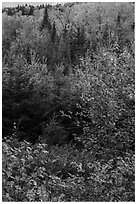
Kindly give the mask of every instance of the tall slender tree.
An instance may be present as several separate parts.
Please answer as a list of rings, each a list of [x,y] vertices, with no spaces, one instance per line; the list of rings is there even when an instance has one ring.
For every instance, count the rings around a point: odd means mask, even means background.
[[[53,22],[52,31],[52,36],[51,36],[53,44],[55,42],[56,32],[56,28],[55,21]]]
[[[46,6],[44,11],[44,15],[40,28],[41,32],[44,28],[46,28],[51,31],[52,27],[49,19],[47,6]]]

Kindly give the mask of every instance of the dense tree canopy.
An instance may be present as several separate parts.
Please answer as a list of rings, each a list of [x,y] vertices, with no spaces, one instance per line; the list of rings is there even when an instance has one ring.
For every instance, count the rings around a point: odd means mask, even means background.
[[[134,3],[125,2],[119,3],[82,3],[70,3],[51,5],[45,4],[35,7],[31,5],[3,8],[2,13],[2,63],[3,67],[2,102],[3,154],[4,159],[3,196],[3,201],[40,201],[134,201],[134,163],[135,141],[135,98],[134,29]],[[34,185],[27,190],[26,178],[37,183],[37,197],[34,191]],[[22,165],[22,161],[25,167],[16,175],[16,170]],[[21,153],[25,160],[20,160]],[[13,182],[17,183],[14,190]],[[44,181],[40,180],[40,176],[44,178]],[[43,183],[48,179],[48,184]],[[41,154],[37,154],[41,148]],[[10,163],[12,156],[14,161]],[[30,196],[32,190],[33,197]],[[124,165],[128,166],[126,170]]]

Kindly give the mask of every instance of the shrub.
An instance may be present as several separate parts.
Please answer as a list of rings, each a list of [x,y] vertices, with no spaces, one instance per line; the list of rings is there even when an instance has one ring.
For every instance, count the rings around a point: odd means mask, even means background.
[[[68,133],[63,129],[65,128],[61,127],[55,119],[52,119],[49,124],[46,125],[46,127],[43,127],[43,133],[41,138],[42,140],[43,141],[48,144],[51,145],[60,145],[66,142],[64,141],[67,139]]]
[[[128,153],[123,157],[102,158],[101,160],[97,160],[94,156],[94,152],[85,150],[80,152],[70,145],[50,147],[43,143],[36,144],[33,146],[28,142],[23,142],[19,143],[16,139],[8,139],[7,137],[6,142],[3,142],[3,191],[3,201],[21,201],[25,202],[38,201],[73,201],[103,201],[134,201],[134,156],[132,153]]]

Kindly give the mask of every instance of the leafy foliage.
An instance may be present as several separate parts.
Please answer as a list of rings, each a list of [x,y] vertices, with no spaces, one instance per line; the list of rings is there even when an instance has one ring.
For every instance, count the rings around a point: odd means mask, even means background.
[[[110,201],[134,201],[134,157],[131,153],[127,153],[124,158],[120,156],[116,158],[109,158],[106,160],[102,158],[101,161],[95,160],[94,153],[85,151],[80,152],[71,146],[55,147],[54,149],[49,147],[44,143],[40,143],[33,146],[27,142],[18,143],[15,139],[12,141],[8,139],[3,144],[3,201],[22,201],[26,202],[39,201],[45,202],[52,201],[97,201],[101,202],[102,200],[107,202]]]

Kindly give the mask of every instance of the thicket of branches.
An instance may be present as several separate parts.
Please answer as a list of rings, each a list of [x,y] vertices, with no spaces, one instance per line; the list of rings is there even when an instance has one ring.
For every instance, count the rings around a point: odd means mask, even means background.
[[[133,174],[134,170],[134,163],[132,167],[132,172],[126,172],[126,178],[131,177],[131,181],[122,180],[120,185],[125,189],[120,191],[121,195],[117,195],[119,187],[114,181],[118,176],[117,169],[120,161],[127,162],[122,158],[132,158],[132,163],[135,149],[135,134],[134,125],[135,104],[134,87],[135,83],[134,74],[135,69],[134,64],[134,3],[67,3],[63,5],[58,4],[53,6],[43,5],[37,8],[26,5],[22,7],[3,9],[2,19],[3,21],[2,39],[3,75],[2,123],[3,133],[3,154],[5,158],[8,158],[6,147],[9,152],[18,150],[25,154],[24,149],[19,150],[20,144],[27,148],[27,143],[31,151],[31,157],[38,162],[39,160],[33,151],[33,147],[40,149],[42,144],[46,146],[49,155],[54,154],[53,158],[57,154],[65,158],[67,154],[74,154],[72,158],[68,158],[68,162],[69,167],[74,172],[69,172],[63,177],[63,169],[67,170],[68,166],[63,164],[60,159],[55,162],[55,166],[59,165],[62,170],[60,173],[58,167],[53,173],[51,169],[46,170],[42,154],[40,166],[45,168],[46,174],[50,175],[48,186],[52,189],[45,199],[40,192],[37,200],[47,201],[51,200],[74,201],[111,201],[134,201],[134,190],[133,186],[134,178]],[[86,165],[92,162],[96,169],[98,165],[103,165],[99,162],[105,162],[105,165],[114,166],[116,178],[108,181],[115,184],[111,194],[105,186],[106,197],[98,196],[101,190],[99,186],[102,182],[98,183],[96,178],[94,178],[94,186],[89,188],[90,194],[85,187],[85,181],[91,186],[91,178],[95,172],[97,176],[97,170],[93,171]],[[14,169],[19,161],[19,156],[17,152],[14,165],[9,167],[8,171],[4,166],[4,175],[9,175],[4,177],[4,185],[8,185],[8,182],[14,182],[14,179],[6,180],[8,178],[17,176],[13,175]],[[8,194],[4,191],[4,200],[14,201],[23,200],[18,189],[13,189],[18,191],[15,196],[9,193],[13,186],[9,185]],[[66,188],[63,192],[61,186],[64,179],[71,179],[70,173],[75,176],[75,186],[70,182],[70,186],[65,182]],[[75,151],[78,151],[80,156],[83,152],[83,160],[78,157],[75,166]],[[58,184],[57,196],[55,194],[53,184],[54,178]],[[36,182],[42,191],[44,183],[37,180]],[[23,192],[27,195],[23,201],[29,201],[32,199],[25,193],[27,189]],[[78,185],[78,181],[76,179],[81,179],[80,184],[84,190],[82,191]],[[67,196],[67,191],[71,189],[75,190]],[[25,173],[24,178],[28,177],[28,171],[21,171]],[[30,162],[31,170],[33,165],[28,159],[23,162]],[[84,157],[90,160],[93,162],[84,160]],[[103,178],[106,185],[107,178]],[[24,189],[19,184],[18,188]],[[51,164],[48,160],[49,169]],[[44,192],[48,190],[44,187]],[[54,152],[51,151],[54,146]],[[83,180],[89,178],[89,181]],[[129,182],[131,186],[128,189]],[[80,170],[77,169],[82,165]],[[6,165],[10,165],[9,161]],[[37,179],[39,175],[35,175]],[[123,178],[123,173],[120,178]],[[33,199],[36,200],[35,195]],[[20,177],[22,183],[22,177]],[[123,197],[121,197],[123,191]]]

